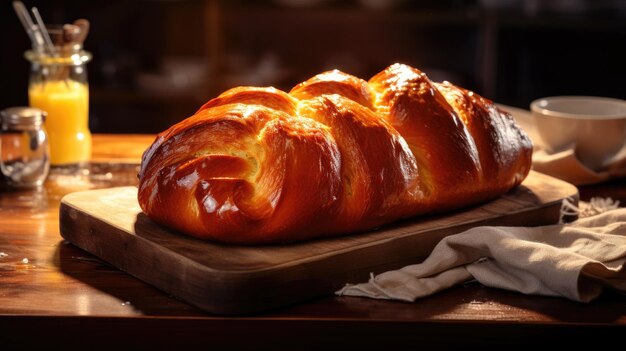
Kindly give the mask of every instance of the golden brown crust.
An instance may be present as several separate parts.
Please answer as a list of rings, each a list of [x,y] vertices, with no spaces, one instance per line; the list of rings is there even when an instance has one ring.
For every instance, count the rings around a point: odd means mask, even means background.
[[[367,81],[336,71],[325,72],[294,87],[289,94],[273,88],[240,87],[229,90],[202,106],[195,115],[159,134],[153,145],[144,154],[141,167],[138,201],[143,211],[155,221],[194,236],[229,243],[250,244],[288,242],[364,230],[402,218],[429,212],[455,209],[497,197],[520,183],[529,172],[532,148],[530,140],[515,124],[511,116],[486,99],[448,83],[433,83],[420,70],[396,63]]]

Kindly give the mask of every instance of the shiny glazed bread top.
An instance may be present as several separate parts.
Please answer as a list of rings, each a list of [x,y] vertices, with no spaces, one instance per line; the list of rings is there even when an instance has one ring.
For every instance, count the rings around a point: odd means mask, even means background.
[[[237,244],[282,243],[362,231],[403,218],[420,214],[450,210],[495,198],[521,183],[530,170],[532,144],[510,115],[479,95],[449,83],[433,83],[419,70],[406,65],[394,64],[366,81],[336,70],[323,73],[297,85],[288,93],[273,88],[245,87],[233,88],[206,103],[193,115],[159,134],[151,147],[145,151],[141,164],[138,200],[143,211],[156,222],[196,237]]]

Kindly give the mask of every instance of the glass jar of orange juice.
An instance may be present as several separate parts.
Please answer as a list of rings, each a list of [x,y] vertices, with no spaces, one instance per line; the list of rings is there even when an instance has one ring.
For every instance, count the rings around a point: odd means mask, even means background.
[[[25,57],[31,62],[31,67],[28,92],[30,105],[48,113],[45,125],[49,138],[50,152],[50,163],[52,167],[72,167],[82,165],[89,161],[91,154],[92,139],[88,124],[89,95],[86,64],[91,60],[91,54],[83,50],[81,44],[73,43],[69,45],[54,45],[54,51],[30,50],[25,53]]]

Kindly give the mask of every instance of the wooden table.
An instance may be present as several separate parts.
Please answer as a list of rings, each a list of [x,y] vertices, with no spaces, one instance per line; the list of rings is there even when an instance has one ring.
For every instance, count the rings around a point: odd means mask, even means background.
[[[61,239],[58,226],[59,199],[66,193],[89,188],[136,184],[136,170],[142,151],[153,141],[153,136],[137,135],[95,135],[93,162],[88,172],[77,175],[52,175],[41,191],[13,191],[0,193],[0,252],[4,253],[0,259],[0,347],[8,349],[52,345],[81,349],[117,348],[121,345],[127,348],[180,349],[202,346],[222,346],[231,349],[318,349],[324,346],[336,346],[372,348],[398,346],[415,348],[430,345],[437,347],[492,345],[534,345],[540,340],[580,346],[585,343],[601,345],[608,339],[620,340],[626,329],[626,297],[610,291],[591,304],[580,304],[563,299],[533,296],[484,287],[476,283],[462,285],[410,304],[348,297],[326,297],[259,315],[232,317],[210,315],[172,297],[114,268]],[[609,195],[626,203],[626,188],[621,180],[581,189],[582,199]]]

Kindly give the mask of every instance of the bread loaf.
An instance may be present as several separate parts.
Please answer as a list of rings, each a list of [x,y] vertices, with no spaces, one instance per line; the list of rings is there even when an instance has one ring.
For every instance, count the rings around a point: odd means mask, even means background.
[[[449,83],[433,83],[419,70],[403,64],[394,64],[366,81],[336,70],[323,73],[297,85],[288,93],[273,88],[239,87],[231,89],[206,103],[193,115],[159,134],[152,146],[145,151],[140,170],[138,200],[143,211],[154,221],[192,236],[228,243],[245,244],[281,243],[364,231],[399,219],[426,213],[447,211],[496,198],[521,183],[530,170],[532,143],[510,115],[485,98]]]

